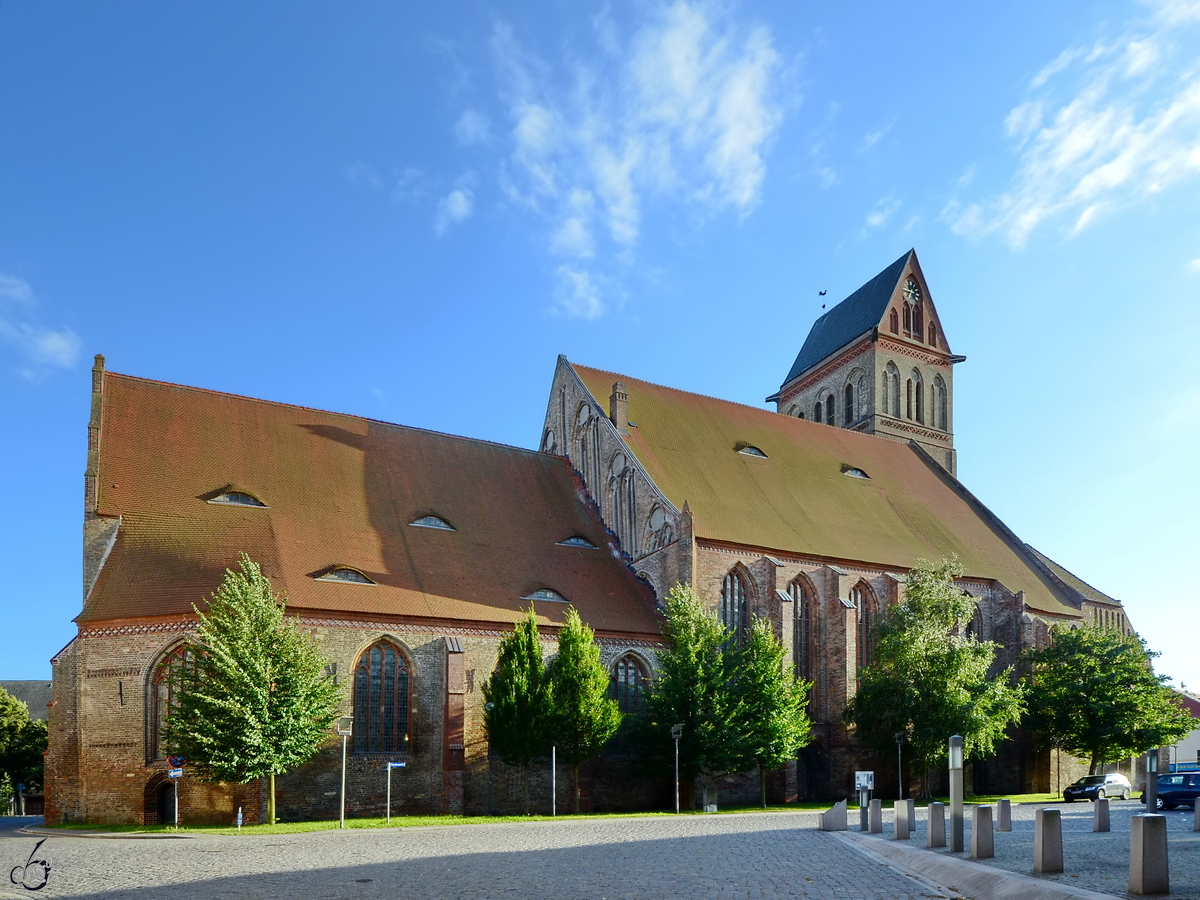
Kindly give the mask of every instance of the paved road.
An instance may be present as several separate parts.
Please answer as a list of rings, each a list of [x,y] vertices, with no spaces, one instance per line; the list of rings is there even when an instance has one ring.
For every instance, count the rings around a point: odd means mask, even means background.
[[[114,900],[241,898],[401,898],[405,900],[552,897],[559,899],[660,898],[773,900],[777,898],[816,898],[846,900],[950,896],[816,831],[813,813],[698,816],[333,832],[272,836],[199,836],[183,839],[49,837],[42,848],[53,864],[48,887],[34,894],[7,884],[8,869],[25,862],[37,839],[14,832],[15,820],[0,820],[1,897],[92,897]]]

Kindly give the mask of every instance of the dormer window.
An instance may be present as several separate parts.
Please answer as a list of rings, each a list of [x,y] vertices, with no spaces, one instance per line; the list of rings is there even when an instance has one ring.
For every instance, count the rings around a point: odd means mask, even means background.
[[[244,491],[226,490],[208,499],[207,502],[215,504],[260,508],[268,508],[267,505],[252,495]]]
[[[735,447],[738,453],[745,455],[763,459],[768,459],[767,455],[759,447],[740,442]]]
[[[579,535],[575,535],[557,543],[561,546],[576,547],[590,549],[599,549],[596,545],[587,539]]]
[[[541,588],[523,597],[524,600],[539,601],[567,602],[565,598],[555,590],[547,588]]]
[[[859,468],[846,465],[842,467],[842,473],[847,476],[855,478],[865,479],[869,479],[870,477],[865,471]]]
[[[367,585],[373,585],[377,583],[357,569],[343,566],[339,566],[328,570],[317,576],[314,580]]]
[[[411,526],[451,531],[457,530],[445,520],[438,516],[434,515],[426,515],[409,523]]]

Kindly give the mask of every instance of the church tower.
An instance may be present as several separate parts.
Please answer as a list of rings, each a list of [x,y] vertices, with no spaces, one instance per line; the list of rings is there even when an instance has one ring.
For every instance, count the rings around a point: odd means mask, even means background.
[[[956,452],[953,445],[953,366],[966,358],[952,354],[914,250],[908,252],[816,320],[780,389],[766,401],[775,402],[779,413],[903,441],[914,441],[951,474],[956,474]]]

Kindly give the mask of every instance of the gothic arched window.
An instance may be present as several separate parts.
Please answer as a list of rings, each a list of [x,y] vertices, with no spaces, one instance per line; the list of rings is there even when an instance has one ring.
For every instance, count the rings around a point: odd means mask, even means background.
[[[940,375],[935,376],[933,393],[934,397],[933,424],[938,428],[944,431],[948,431],[948,394],[945,383]]]
[[[904,330],[906,334],[911,334],[912,328],[912,307],[906,302],[903,306]]]
[[[735,637],[739,642],[743,637],[747,626],[748,606],[746,589],[740,576],[736,571],[732,571],[725,576],[721,593],[720,616],[720,621]]]
[[[354,710],[353,739],[355,753],[388,752],[404,752],[410,748],[410,711],[411,689],[409,667],[405,657],[395,645],[382,639],[366,649],[360,657],[355,673],[353,706]]]
[[[854,390],[853,385],[848,383],[845,387],[844,392],[844,414],[845,424],[847,427],[852,424],[855,418],[854,399]]]
[[[914,305],[912,313],[912,329],[913,337],[918,341],[922,340],[924,330],[923,323],[923,313],[921,304],[919,302]]]
[[[936,325],[932,322],[930,322],[928,328],[928,343],[933,347],[937,347],[937,332]]]
[[[611,499],[611,523],[613,530],[621,541],[626,552],[633,556],[637,555],[637,529],[635,523],[635,500],[633,471],[624,453],[618,452],[611,460],[609,474],[609,484]]]
[[[873,630],[877,624],[878,614],[874,594],[865,582],[860,582],[851,590],[850,599],[857,610],[856,668],[860,670],[870,665],[874,647]]]
[[[827,424],[832,425],[836,425],[835,416],[835,411],[837,404],[835,394],[831,392],[826,398],[825,406],[826,412]]]
[[[644,706],[645,692],[648,682],[648,676],[642,662],[634,654],[627,654],[618,659],[614,666],[610,687],[610,696],[615,699],[621,712],[630,717],[640,714]]]
[[[176,695],[179,680],[195,667],[195,654],[188,644],[179,644],[162,658],[155,670],[152,685],[153,695],[152,700],[153,708],[150,720],[150,734],[147,746],[153,759],[166,758],[167,752],[162,732],[163,726],[178,702]]]
[[[892,334],[899,334],[899,316],[897,311],[894,307],[890,312],[889,319],[889,328]]]
[[[882,407],[884,413],[900,418],[900,377],[898,369],[894,363],[888,362],[885,368],[883,379]]]
[[[793,654],[795,675],[810,682],[814,681],[816,605],[810,589],[802,579],[797,578],[788,585],[788,593],[793,602],[794,627],[793,632]]]
[[[814,421],[820,424],[823,420],[823,409],[821,401],[818,400],[815,405],[814,410]]]
[[[915,418],[916,421],[923,424],[925,420],[923,379],[919,370],[913,369],[911,374],[912,396],[914,407],[910,412],[909,418]]]

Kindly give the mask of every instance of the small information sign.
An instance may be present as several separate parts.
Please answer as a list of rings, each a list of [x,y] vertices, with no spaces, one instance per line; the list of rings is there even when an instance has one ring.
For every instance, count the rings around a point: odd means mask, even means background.
[[[407,768],[407,761],[396,761],[394,762],[388,762],[388,769]]]
[[[874,791],[874,771],[855,771],[855,788],[859,791],[863,790]]]

